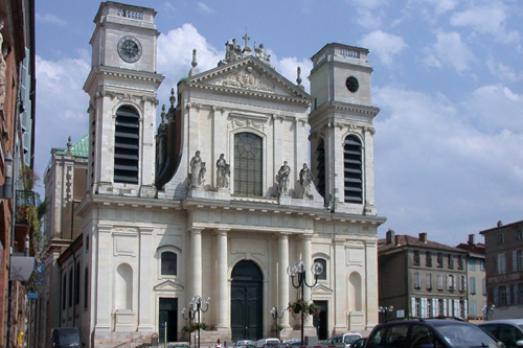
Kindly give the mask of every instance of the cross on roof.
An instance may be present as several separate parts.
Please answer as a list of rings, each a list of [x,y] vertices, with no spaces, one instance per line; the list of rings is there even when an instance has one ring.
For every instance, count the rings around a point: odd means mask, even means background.
[[[246,32],[242,38],[244,41],[244,47],[247,47],[248,45],[249,40],[251,39],[248,35]]]

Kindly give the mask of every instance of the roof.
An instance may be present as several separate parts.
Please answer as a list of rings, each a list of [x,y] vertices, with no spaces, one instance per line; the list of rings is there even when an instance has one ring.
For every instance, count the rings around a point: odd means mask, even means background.
[[[471,253],[473,253],[485,255],[486,251],[485,250],[485,244],[483,243],[477,243],[473,244],[465,243],[461,243],[456,246],[456,248],[457,248],[465,250]]]
[[[81,157],[88,158],[89,148],[89,140],[88,135],[86,135],[83,137],[77,142],[71,146],[71,155],[75,157]],[[65,149],[57,149],[56,154],[61,155],[65,155],[67,150]]]
[[[482,234],[485,234],[490,232],[497,231],[514,227],[518,225],[523,225],[523,220],[521,220],[507,224],[505,224],[481,231],[478,233]]]
[[[453,247],[440,243],[428,240],[425,242],[420,241],[419,238],[408,235],[395,235],[395,239],[400,243],[396,245],[394,240],[391,244],[386,244],[386,239],[382,239],[378,240],[378,248],[379,252],[384,252],[405,247],[406,246],[411,247],[415,247],[427,249],[435,249],[439,250],[452,252],[465,253],[464,250]]]

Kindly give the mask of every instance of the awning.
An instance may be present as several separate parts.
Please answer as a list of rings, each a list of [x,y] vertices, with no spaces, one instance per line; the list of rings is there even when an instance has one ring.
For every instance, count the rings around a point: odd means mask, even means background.
[[[27,281],[30,277],[34,269],[35,262],[34,257],[20,256],[11,256],[10,263],[10,280]]]

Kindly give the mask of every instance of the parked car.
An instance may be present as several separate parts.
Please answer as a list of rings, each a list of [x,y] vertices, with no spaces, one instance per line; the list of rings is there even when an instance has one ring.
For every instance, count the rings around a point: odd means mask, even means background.
[[[173,343],[168,343],[168,348],[190,348],[190,346],[188,342],[171,342]]]
[[[238,340],[234,345],[235,348],[255,348],[256,346],[256,342],[252,340]]]
[[[52,334],[52,347],[57,348],[73,348],[81,346],[79,329],[77,328],[61,327],[63,328],[57,328],[53,329]]]
[[[523,319],[508,319],[506,320],[495,320],[486,322],[479,325],[479,326],[504,344],[506,348],[523,347]]]
[[[456,320],[432,319],[414,320],[393,321],[377,325],[371,333],[366,344],[365,348],[457,348],[472,347],[497,348],[498,346],[495,340],[488,334],[476,325]]]
[[[256,346],[257,348],[270,347],[277,346],[281,344],[280,340],[277,338],[263,338],[265,339],[261,339],[256,342]]]
[[[367,339],[365,338],[361,338],[355,341],[355,342],[351,344],[351,348],[364,348],[367,341]]]
[[[297,347],[301,346],[301,342],[300,339],[286,339],[288,340],[283,340],[281,345],[285,348],[288,348]]]
[[[337,346],[339,348],[350,348],[355,341],[362,338],[361,334],[360,334],[356,332],[348,332],[350,333],[345,333],[341,335],[335,336],[330,339],[330,343]]]

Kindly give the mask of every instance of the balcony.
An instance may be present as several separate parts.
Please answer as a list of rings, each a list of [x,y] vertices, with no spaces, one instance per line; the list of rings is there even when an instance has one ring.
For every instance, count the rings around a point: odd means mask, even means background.
[[[29,247],[30,253],[32,256],[34,253],[33,248],[26,244],[29,235],[34,241],[35,237],[34,234],[39,232],[39,220],[38,216],[37,205],[39,202],[39,195],[33,191],[21,190],[16,190],[16,204],[15,227],[15,235],[14,246],[15,252],[24,253],[26,248]]]

